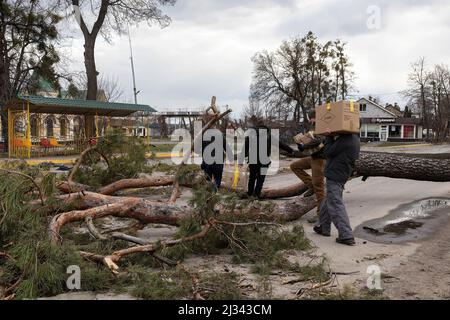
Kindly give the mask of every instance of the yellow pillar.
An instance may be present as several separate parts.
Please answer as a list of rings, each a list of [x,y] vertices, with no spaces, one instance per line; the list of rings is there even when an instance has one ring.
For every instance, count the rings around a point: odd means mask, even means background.
[[[96,138],[100,137],[99,136],[99,132],[98,119],[98,113],[96,112],[95,118],[95,122]]]
[[[147,126],[146,131],[148,144],[150,147],[151,142],[150,129],[150,121],[148,116],[147,119]]]
[[[12,144],[13,138],[13,129],[14,123],[11,110],[9,108],[8,110],[8,157],[10,157],[12,156],[12,152],[13,142]]]
[[[31,158],[31,135],[30,116],[30,105],[28,100],[27,102],[26,123],[26,138],[27,156],[29,158]]]

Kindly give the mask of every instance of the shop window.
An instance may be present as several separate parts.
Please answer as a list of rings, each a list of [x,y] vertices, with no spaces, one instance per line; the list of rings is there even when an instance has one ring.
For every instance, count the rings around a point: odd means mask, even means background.
[[[413,139],[414,137],[414,126],[406,125],[405,124],[403,131],[403,137],[406,139]]]
[[[392,138],[401,138],[401,126],[399,125],[392,125],[390,126],[389,127],[389,137]]]
[[[365,138],[366,136],[366,124],[364,124],[360,126],[360,137]]]
[[[379,138],[380,125],[367,125],[367,138],[372,138],[370,139],[375,140]]]

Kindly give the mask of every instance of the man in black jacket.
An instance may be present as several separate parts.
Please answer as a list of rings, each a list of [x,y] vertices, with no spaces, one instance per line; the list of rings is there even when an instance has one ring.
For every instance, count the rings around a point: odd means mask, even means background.
[[[325,168],[326,186],[326,197],[322,203],[320,210],[320,215],[319,220],[314,227],[315,232],[324,236],[330,236],[331,226],[331,221],[338,230],[339,235],[336,241],[341,244],[354,245],[355,241],[343,200],[343,190],[345,184],[353,172],[356,160],[358,159],[360,150],[360,140],[357,134],[342,134],[334,136],[328,136],[325,141],[325,145],[322,150],[323,154],[327,159],[327,163]]]
[[[268,169],[271,163],[270,156],[271,158],[271,130],[266,126],[262,120],[253,117],[251,118],[252,128],[251,136],[247,136],[245,139],[244,153],[248,160],[249,166],[248,195],[260,198],[263,186]],[[284,150],[290,154],[293,154],[294,150],[290,147],[278,140],[280,149]]]
[[[226,151],[227,151],[225,134],[219,130],[218,126],[213,126],[212,128],[205,130],[202,136],[202,159],[201,168],[209,181],[214,182],[214,187],[216,192],[220,188],[223,174]],[[212,116],[207,114],[203,118],[203,125],[209,122]]]

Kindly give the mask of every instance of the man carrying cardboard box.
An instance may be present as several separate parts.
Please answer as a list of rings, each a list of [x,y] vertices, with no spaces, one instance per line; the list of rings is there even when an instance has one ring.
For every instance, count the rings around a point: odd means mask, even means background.
[[[311,156],[302,158],[291,163],[290,168],[296,174],[298,178],[304,182],[308,189],[304,194],[304,197],[308,197],[314,195],[316,196],[317,206],[317,215],[307,220],[309,223],[313,223],[317,222],[319,215],[321,203],[325,196],[324,185],[324,174],[325,160],[322,155],[321,150],[323,139],[312,132],[310,132],[305,135],[299,135],[293,138],[297,144],[300,152],[307,151],[311,151]],[[315,110],[311,110],[308,115],[311,124],[315,125]],[[311,176],[304,170],[312,169]]]
[[[326,196],[320,207],[320,211],[319,220],[313,228],[315,232],[321,235],[329,237],[331,229],[332,222],[338,230],[338,237],[335,242],[347,245],[355,245],[355,241],[350,223],[343,200],[343,190],[345,184],[353,172],[356,160],[358,159],[360,150],[360,140],[358,134],[350,133],[333,134],[331,130],[327,129],[328,133],[323,150],[323,154],[327,159],[327,163],[325,168],[326,186]]]

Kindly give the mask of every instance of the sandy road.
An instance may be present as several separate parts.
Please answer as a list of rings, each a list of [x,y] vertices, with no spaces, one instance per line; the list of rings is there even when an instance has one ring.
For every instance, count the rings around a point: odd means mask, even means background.
[[[429,239],[399,244],[385,244],[371,242],[357,237],[357,245],[353,247],[348,247],[337,244],[334,240],[337,235],[336,229],[332,228],[332,238],[324,238],[314,233],[310,224],[306,222],[306,218],[315,212],[311,212],[298,222],[304,226],[307,235],[317,247],[317,253],[326,255],[330,260],[332,269],[339,272],[360,272],[353,275],[339,276],[338,280],[341,285],[349,283],[361,288],[365,286],[368,277],[367,268],[373,264],[380,268],[383,275],[389,275],[383,281],[382,285],[386,295],[392,298],[450,298],[450,223],[448,218],[440,225]],[[365,183],[360,178],[349,181],[344,192],[344,199],[353,228],[370,220],[383,217],[400,206],[422,199],[436,197],[450,198],[450,183],[425,182],[379,177],[371,177]],[[296,176],[289,172],[267,178],[267,187],[285,186],[297,181]],[[448,210],[442,214],[450,214],[450,208]],[[415,147],[410,152],[418,152]],[[289,165],[287,160],[282,166]],[[444,148],[439,147],[440,153]]]

